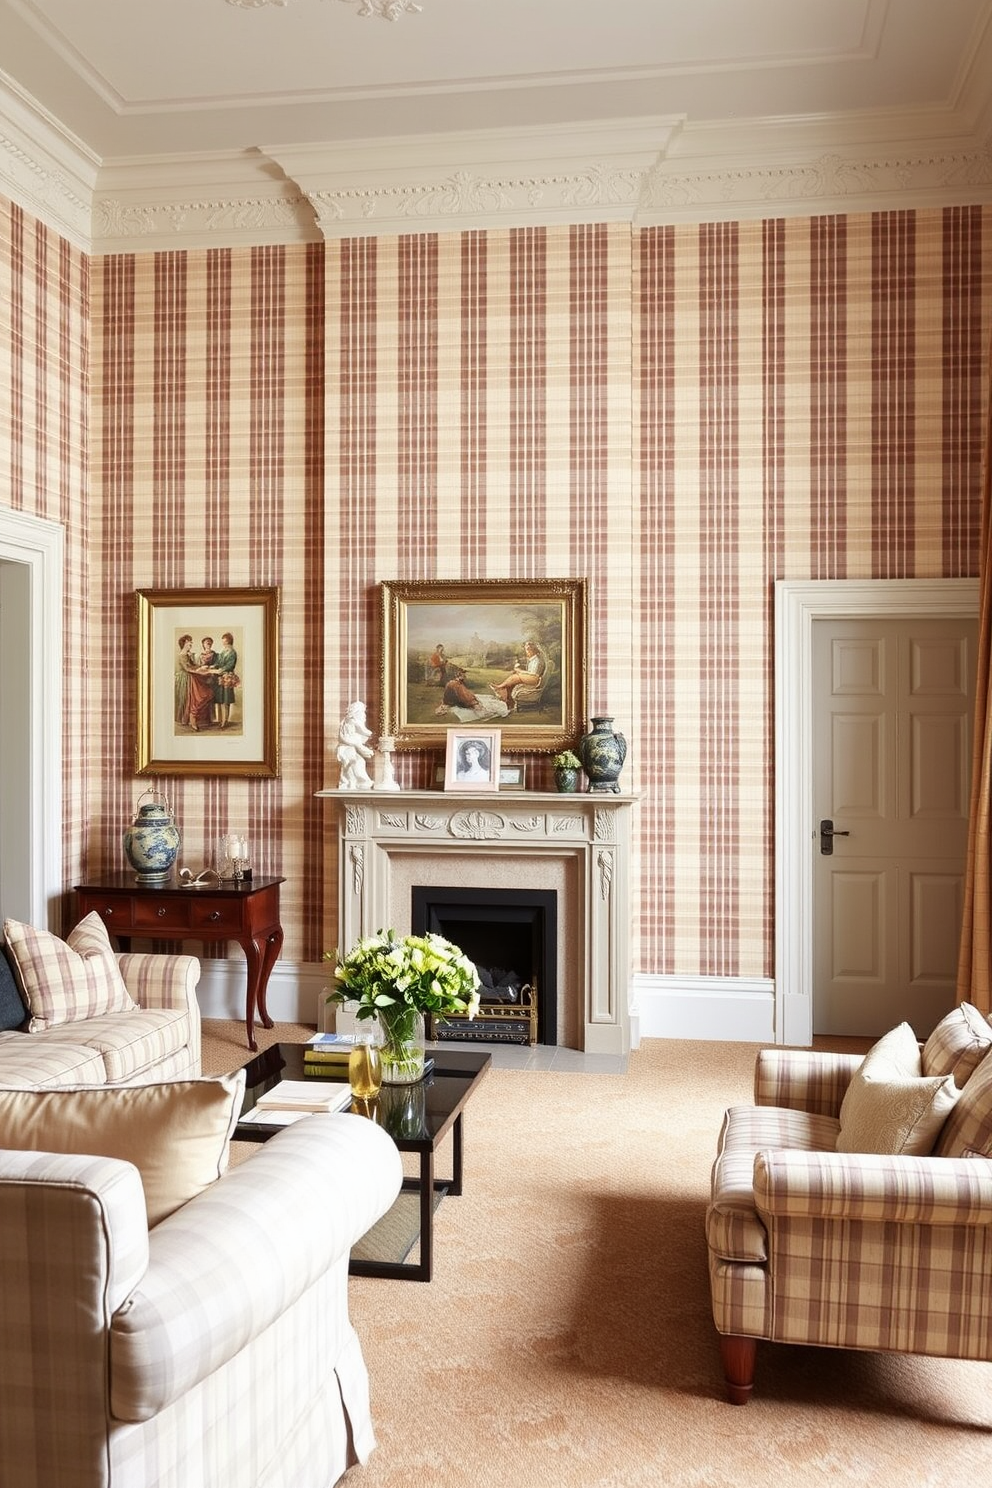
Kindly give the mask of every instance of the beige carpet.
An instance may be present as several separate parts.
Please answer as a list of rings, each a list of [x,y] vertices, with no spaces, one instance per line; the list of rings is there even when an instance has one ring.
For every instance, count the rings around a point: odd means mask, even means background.
[[[992,1471],[992,1365],[761,1345],[754,1400],[744,1409],[726,1405],[709,1309],[703,1222],[710,1164],[724,1106],[750,1097],[753,1045],[651,1041],[633,1056],[626,1076],[492,1071],[466,1110],[466,1193],[442,1203],[436,1217],[435,1280],[429,1284],[351,1279],[351,1307],[369,1367],[379,1448],[367,1467],[348,1474],[348,1488],[654,1488],[875,1484],[917,1488],[986,1481]]]

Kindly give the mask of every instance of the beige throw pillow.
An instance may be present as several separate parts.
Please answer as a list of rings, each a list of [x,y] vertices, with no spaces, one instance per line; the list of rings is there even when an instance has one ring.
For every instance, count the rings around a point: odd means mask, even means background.
[[[959,1092],[952,1075],[921,1077],[921,1052],[911,1027],[904,1022],[873,1046],[852,1079],[842,1103],[837,1148],[838,1152],[859,1153],[925,1155],[931,1152],[946,1119],[953,1108]]]
[[[28,1032],[40,1032],[59,1024],[85,1020],[106,1013],[132,1011],[137,1007],[126,989],[104,922],[92,911],[77,924],[64,942],[53,934],[10,919],[4,920],[4,932],[30,1016]]]
[[[115,1157],[130,1162],[140,1170],[150,1228],[214,1182],[227,1168],[231,1138],[244,1100],[245,1071],[216,1078],[108,1088],[81,1087],[55,1090],[0,1090],[0,1148]]]

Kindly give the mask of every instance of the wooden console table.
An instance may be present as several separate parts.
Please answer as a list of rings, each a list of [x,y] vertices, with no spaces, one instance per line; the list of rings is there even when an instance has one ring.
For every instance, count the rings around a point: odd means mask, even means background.
[[[123,952],[129,949],[132,936],[169,940],[235,941],[243,947],[247,961],[246,1012],[245,1018],[248,1047],[257,1051],[254,1028],[256,1010],[264,1028],[274,1026],[265,1006],[268,978],[285,939],[279,916],[279,877],[256,877],[249,881],[223,883],[209,887],[185,888],[172,879],[162,885],[140,885],[131,871],[106,875],[97,882],[75,886],[79,917],[95,910]]]

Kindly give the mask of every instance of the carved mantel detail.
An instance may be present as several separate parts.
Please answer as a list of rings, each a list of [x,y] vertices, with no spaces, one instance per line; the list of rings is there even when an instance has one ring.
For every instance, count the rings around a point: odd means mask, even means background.
[[[403,934],[411,925],[413,888],[423,884],[551,890],[557,897],[558,1037],[562,1044],[592,1053],[626,1054],[630,1046],[631,947],[630,840],[634,796],[529,792],[526,800],[497,800],[485,793],[462,794],[457,802],[421,790],[393,792],[387,800],[372,793],[318,792],[337,808],[327,821],[338,840],[338,898],[336,930],[328,932],[330,943],[348,947],[387,923]]]
[[[475,840],[499,839],[506,826],[505,818],[499,814],[476,809],[458,814],[451,818],[450,827],[452,837]]]

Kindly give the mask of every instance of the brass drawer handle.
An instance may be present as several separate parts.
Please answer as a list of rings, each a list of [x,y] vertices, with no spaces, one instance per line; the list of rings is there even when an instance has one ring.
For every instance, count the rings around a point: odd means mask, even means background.
[[[210,921],[216,921],[220,920],[221,916],[219,911],[216,910],[210,913]]]
[[[165,917],[167,912],[165,906],[158,908],[156,912],[158,917],[161,918]]]
[[[103,914],[105,918],[111,918],[114,912],[113,907],[108,906],[103,909]]]

